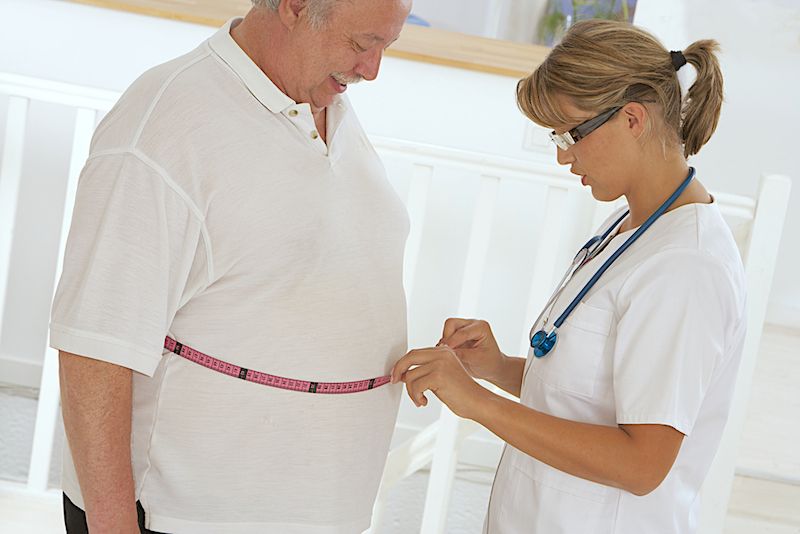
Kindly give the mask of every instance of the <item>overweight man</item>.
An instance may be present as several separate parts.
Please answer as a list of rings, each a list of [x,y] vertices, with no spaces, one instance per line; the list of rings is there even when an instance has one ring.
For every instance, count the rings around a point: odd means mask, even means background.
[[[59,350],[63,415],[68,442],[63,479],[65,521],[68,533],[210,533],[353,534],[367,529],[396,417],[401,390],[382,379],[406,350],[406,315],[401,270],[408,218],[344,93],[349,84],[377,77],[384,50],[396,39],[409,12],[410,0],[257,0],[245,18],[232,20],[191,53],[149,70],[134,82],[98,127],[79,184],[75,209],[50,327],[51,346]]]

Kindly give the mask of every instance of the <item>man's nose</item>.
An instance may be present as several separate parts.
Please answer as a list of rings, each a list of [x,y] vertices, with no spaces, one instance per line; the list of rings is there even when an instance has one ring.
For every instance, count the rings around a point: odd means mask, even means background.
[[[383,49],[379,49],[371,52],[360,61],[354,72],[368,81],[371,81],[376,79],[378,75],[383,54]]]

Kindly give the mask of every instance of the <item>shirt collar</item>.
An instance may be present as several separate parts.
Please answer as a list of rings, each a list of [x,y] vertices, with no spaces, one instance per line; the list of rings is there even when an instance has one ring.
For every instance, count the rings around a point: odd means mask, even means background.
[[[297,108],[298,104],[291,98],[280,90],[272,81],[252,60],[239,46],[230,34],[231,28],[241,22],[242,18],[238,17],[230,20],[208,39],[208,43],[213,52],[219,56],[234,72],[243,82],[251,94],[273,113],[283,113],[292,108]],[[346,101],[339,94],[334,97],[333,105],[347,110]]]
[[[231,27],[241,22],[242,18],[233,18],[217,31],[208,41],[210,47],[234,72],[240,78],[251,94],[273,113],[280,113],[290,107],[296,106],[296,102],[278,88],[239,46],[230,34]]]

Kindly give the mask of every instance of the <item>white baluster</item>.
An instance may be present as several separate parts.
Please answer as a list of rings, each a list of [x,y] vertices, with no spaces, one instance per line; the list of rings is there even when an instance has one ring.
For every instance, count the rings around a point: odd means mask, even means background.
[[[536,244],[536,253],[532,275],[532,280],[525,310],[527,315],[523,327],[526,336],[523,341],[519,351],[520,355],[527,355],[530,347],[530,341],[527,337],[528,330],[540,312],[558,279],[557,256],[556,252],[559,248],[562,237],[559,232],[566,227],[566,211],[564,207],[567,200],[568,191],[562,187],[548,186],[543,205],[544,206],[543,223]]]
[[[48,346],[44,356],[32,450],[28,476],[28,489],[35,491],[46,491],[52,455],[54,436],[59,414],[60,391],[58,373],[58,352]],[[75,124],[67,188],[66,189],[58,258],[55,273],[56,285],[62,269],[64,252],[73,210],[79,174],[88,156],[91,137],[95,127],[97,112],[93,109],[79,108],[77,112]]]
[[[439,425],[428,484],[421,530],[422,534],[443,534],[446,525],[447,513],[457,461],[459,443],[467,436],[462,430],[462,421],[443,404],[441,410]],[[458,310],[459,317],[473,317],[477,311],[483,273],[487,258],[495,206],[500,182],[499,178],[484,176],[482,179],[474,213]]]
[[[404,285],[407,297],[410,300],[415,280],[416,270],[418,265],[423,231],[425,222],[428,198],[433,176],[433,166],[414,164],[406,205],[410,220],[410,229],[405,251],[404,272]]]
[[[436,421],[401,444],[392,449],[388,455],[376,501],[373,507],[373,513],[370,534],[378,534],[380,526],[383,521],[386,502],[389,491],[402,480],[429,464],[432,460],[434,447],[440,424]]]
[[[2,164],[0,168],[0,334],[2,333],[3,317],[6,301],[9,278],[14,232],[21,177],[25,134],[29,99],[11,95],[9,102],[5,134],[5,141],[2,154]]]

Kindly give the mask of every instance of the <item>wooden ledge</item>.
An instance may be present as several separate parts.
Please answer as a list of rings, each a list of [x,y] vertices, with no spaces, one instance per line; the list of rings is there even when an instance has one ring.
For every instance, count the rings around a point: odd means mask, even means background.
[[[543,61],[549,51],[547,47],[510,42],[406,24],[399,40],[386,51],[387,56],[519,78],[525,77]],[[73,0],[73,2],[181,21],[218,27],[231,18],[244,15],[252,5],[248,0]]]

